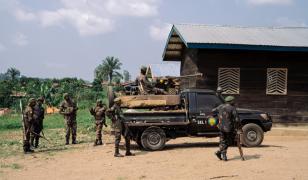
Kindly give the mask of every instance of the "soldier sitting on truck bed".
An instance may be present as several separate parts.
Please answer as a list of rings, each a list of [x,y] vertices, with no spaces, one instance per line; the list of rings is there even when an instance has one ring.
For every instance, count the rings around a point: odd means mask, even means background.
[[[146,67],[141,67],[140,71],[140,75],[136,78],[136,85],[137,83],[139,88],[140,94],[144,95],[151,94],[167,94],[167,92],[166,92],[162,89],[157,88],[147,79],[146,74]]]

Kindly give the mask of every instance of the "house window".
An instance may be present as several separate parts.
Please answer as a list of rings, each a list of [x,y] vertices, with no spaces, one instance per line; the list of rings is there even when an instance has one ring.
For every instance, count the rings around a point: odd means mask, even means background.
[[[288,69],[286,68],[268,68],[267,71],[267,81],[266,94],[269,95],[287,95],[287,83]]]
[[[218,71],[218,87],[220,87],[224,90],[223,94],[239,94],[240,92],[240,68],[219,68]]]

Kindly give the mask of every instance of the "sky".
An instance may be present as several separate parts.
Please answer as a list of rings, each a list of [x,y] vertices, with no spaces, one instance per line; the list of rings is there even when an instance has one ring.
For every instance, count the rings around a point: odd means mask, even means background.
[[[122,69],[128,70],[134,78],[138,73],[140,66],[157,63],[162,63],[162,55],[169,32],[173,24],[184,23],[216,25],[247,26],[308,26],[308,0],[302,0],[171,0],[0,0],[0,73],[4,73],[9,67],[14,67],[20,70],[22,75],[33,77],[50,78],[77,77],[92,81],[94,77],[94,69],[106,56],[113,56],[119,58],[123,65]]]

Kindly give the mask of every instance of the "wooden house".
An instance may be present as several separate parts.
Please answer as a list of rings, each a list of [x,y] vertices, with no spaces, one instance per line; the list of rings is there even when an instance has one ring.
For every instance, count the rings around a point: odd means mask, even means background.
[[[185,79],[181,83],[182,88],[203,88],[216,90],[219,86],[223,88],[224,94],[236,96],[237,105],[243,108],[249,108],[263,110],[269,112],[273,117],[275,122],[308,122],[308,28],[300,27],[240,27],[181,24],[173,26],[169,35],[163,55],[163,61],[181,61],[181,75],[200,73],[205,75],[199,78]]]

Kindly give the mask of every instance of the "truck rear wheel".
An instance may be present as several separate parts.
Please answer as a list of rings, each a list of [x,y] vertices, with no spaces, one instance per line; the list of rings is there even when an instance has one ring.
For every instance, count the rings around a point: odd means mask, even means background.
[[[259,125],[253,123],[249,123],[249,124],[244,125],[242,129],[243,129],[243,141],[242,143],[247,147],[254,147],[258,146],[263,142],[264,134],[263,130],[262,129]]]
[[[142,134],[141,139],[141,143],[144,149],[147,150],[154,151],[163,149],[165,145],[166,141],[166,135],[165,133],[161,128],[157,127],[148,127]]]

